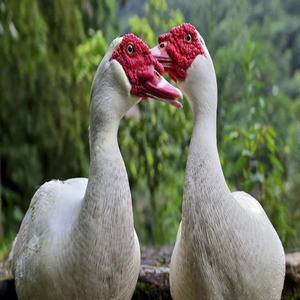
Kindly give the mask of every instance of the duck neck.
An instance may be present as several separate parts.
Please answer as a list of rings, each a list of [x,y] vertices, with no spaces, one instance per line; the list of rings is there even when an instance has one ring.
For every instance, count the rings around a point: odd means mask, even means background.
[[[85,234],[82,235],[88,245],[89,239],[94,240],[98,233],[102,230],[109,231],[114,240],[119,242],[127,236],[129,242],[133,241],[134,228],[131,196],[128,178],[124,162],[118,144],[117,136],[119,124],[121,116],[117,114],[111,115],[102,115],[92,100],[91,107],[90,144],[90,169],[87,187],[79,218],[78,230]],[[103,239],[100,243],[106,243]]]
[[[190,76],[191,80],[195,80],[198,82],[192,83],[186,80],[184,84],[180,86],[184,91],[188,98],[192,109],[194,122],[192,137],[189,149],[186,172],[184,190],[184,195],[182,211],[183,220],[183,228],[188,224],[199,221],[199,219],[205,219],[209,222],[214,222],[212,214],[222,216],[216,212],[221,211],[223,205],[229,199],[231,195],[225,180],[221,166],[217,147],[216,132],[217,87],[213,66],[206,70],[211,72],[210,76]]]

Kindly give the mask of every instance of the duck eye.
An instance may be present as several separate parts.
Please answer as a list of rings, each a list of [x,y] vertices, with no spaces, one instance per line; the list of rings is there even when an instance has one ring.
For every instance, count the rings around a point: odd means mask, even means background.
[[[132,44],[129,44],[127,47],[127,52],[130,56],[131,55],[134,53],[134,48]]]
[[[186,34],[186,41],[190,43],[191,41],[192,43],[192,38],[191,34]]]

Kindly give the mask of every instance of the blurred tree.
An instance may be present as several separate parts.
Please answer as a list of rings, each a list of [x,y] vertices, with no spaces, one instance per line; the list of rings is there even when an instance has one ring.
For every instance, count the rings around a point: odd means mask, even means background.
[[[133,169],[137,167],[137,171],[128,173],[134,190],[137,210],[135,215],[137,223],[142,221],[141,214],[145,217],[146,223],[143,227],[148,229],[148,237],[150,233],[154,245],[169,243],[176,235],[182,199],[185,165],[185,161],[192,123],[185,120],[191,119],[191,114],[186,104],[183,113],[178,111],[174,108],[151,100],[143,103],[139,106],[143,122],[141,127],[131,127],[130,134],[131,142],[128,138],[128,143],[133,145],[129,148],[126,142],[120,143],[125,157],[131,157],[129,169]],[[145,7],[146,16],[142,18],[134,17],[129,20],[132,32],[138,35],[152,48],[157,43],[157,38],[159,34],[183,22],[183,18],[179,10],[168,10],[167,2],[160,0],[151,0]],[[136,228],[144,242],[145,239],[143,232],[139,232],[140,225]]]
[[[246,44],[247,48],[243,69],[246,83],[248,87],[245,93],[245,98],[246,106],[249,112],[247,120],[242,123],[232,131],[223,139],[221,148],[223,153],[223,160],[224,170],[234,188],[242,189],[253,194],[260,201],[271,221],[277,230],[282,242],[286,244],[292,232],[290,217],[286,204],[287,200],[286,189],[283,184],[284,180],[284,169],[282,164],[279,159],[279,149],[276,143],[277,135],[273,127],[269,124],[267,116],[269,101],[266,101],[262,92],[263,88],[263,84],[260,80],[261,73],[256,61],[256,53],[259,52],[259,46],[248,40]],[[234,168],[231,167],[234,161]],[[227,126],[229,129],[232,125]]]
[[[116,1],[106,0],[80,0],[83,14],[83,18],[85,30],[92,34],[96,30],[100,28],[106,37],[109,42],[115,37],[116,32],[118,32],[119,27],[119,23],[116,17],[117,6]],[[120,6],[125,4],[126,0],[121,0],[123,1],[118,1]]]
[[[40,184],[53,178],[65,179],[70,177],[86,175],[88,170],[88,141],[89,99],[80,97],[80,87],[76,87],[76,78],[73,71],[73,62],[77,45],[84,40],[85,36],[81,13],[79,9],[79,1],[72,0],[36,1],[38,0],[6,1],[0,0],[0,88],[1,94],[0,113],[1,135],[0,139],[1,149],[1,177],[3,221],[5,232],[16,231],[32,197],[34,192]]]
[[[300,6],[297,0],[280,1],[256,0],[203,0],[199,1],[163,0],[65,0],[42,1],[32,0],[0,0],[0,129],[1,195],[5,235],[16,231],[32,196],[38,185],[53,178],[65,179],[70,177],[88,175],[88,147],[89,95],[92,78],[109,42],[118,34],[131,31],[143,38],[151,47],[156,44],[158,35],[183,22],[183,17],[196,26],[205,39],[215,64],[219,87],[218,136],[220,155],[226,178],[232,189],[242,189],[252,193],[261,201],[287,247],[300,247],[300,212],[299,203],[300,169],[299,80],[300,56],[299,21]],[[180,214],[186,159],[192,127],[192,118],[189,106],[184,100],[184,109],[180,112],[169,106],[149,100],[139,104],[140,114],[122,121],[119,133],[120,146],[127,166],[133,196],[136,227],[141,243],[166,244],[175,239]]]
[[[300,192],[300,71],[297,71],[294,76],[294,80],[298,89],[298,96],[295,101],[292,107],[293,112],[294,122],[290,126],[288,134],[288,143],[285,150],[289,153],[288,176],[287,187],[289,199],[288,205],[292,214],[292,219],[294,230],[294,236],[291,240],[290,247],[295,248],[299,247],[300,243],[300,202],[299,198]]]
[[[205,39],[213,59],[218,79],[219,102],[218,109],[218,139],[220,152],[226,178],[233,189],[244,189],[254,194],[262,203],[286,246],[291,245],[291,234],[297,235],[297,230],[290,230],[297,219],[291,219],[290,214],[294,212],[290,205],[290,193],[286,191],[286,186],[291,179],[286,171],[294,158],[288,158],[287,148],[288,124],[294,121],[291,114],[293,102],[297,94],[296,84],[290,77],[300,67],[298,56],[293,53],[299,53],[298,32],[300,28],[299,17],[299,5],[292,0],[285,2],[279,0],[271,1],[244,0],[236,2],[230,0],[218,1],[194,1],[188,0],[183,4],[180,0],[170,1],[170,6],[179,8],[191,23],[198,28]],[[291,208],[289,213],[286,208]]]
[[[185,160],[181,158],[182,154],[185,158],[189,136],[186,131],[191,129],[191,122],[186,122],[185,116],[174,108],[151,100],[143,102],[139,105],[142,123],[139,118],[129,118],[122,121],[119,131],[120,146],[126,163],[132,190],[135,209],[135,223],[140,240],[144,243],[149,243],[149,236],[154,244],[169,243],[175,236],[178,225],[177,218],[180,214],[181,201],[184,173]],[[129,22],[133,32],[142,38],[151,46],[155,45],[157,36],[160,32],[183,22],[181,14],[177,11],[167,12],[167,6],[165,1],[152,0],[146,7],[147,16],[141,20],[137,17],[131,18]],[[101,31],[97,31],[91,38],[77,48],[77,56],[74,63],[78,84],[81,88],[82,98],[88,97],[93,74],[106,50],[107,45]],[[191,116],[187,108],[185,111]],[[185,153],[181,152],[183,148]]]

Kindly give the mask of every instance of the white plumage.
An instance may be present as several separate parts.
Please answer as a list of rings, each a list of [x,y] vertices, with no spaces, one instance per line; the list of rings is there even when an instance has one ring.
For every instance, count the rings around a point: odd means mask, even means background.
[[[194,129],[189,151],[186,173],[181,227],[171,261],[170,279],[171,283],[171,292],[174,300],[190,300],[211,299],[220,300],[224,299],[233,300],[242,299],[261,300],[280,299],[283,286],[285,270],[285,258],[283,248],[278,236],[260,204],[251,196],[243,192],[231,193],[227,186],[221,167],[217,150],[216,131],[217,85],[212,61],[206,48],[206,57],[199,54],[188,70],[185,81],[178,84],[180,88],[186,95],[192,107],[194,120]]]
[[[251,196],[243,192],[237,192],[231,193],[225,181],[218,154],[216,136],[217,86],[216,77],[212,60],[200,34],[197,32],[197,40],[204,52],[196,57],[188,69],[184,80],[178,80],[178,86],[188,98],[193,113],[194,125],[187,162],[182,209],[182,221],[179,228],[175,246],[171,259],[170,272],[170,284],[172,299],[179,300],[280,300],[285,272],[285,257],[281,242],[276,232],[260,204]],[[160,45],[152,50],[154,54],[172,70],[172,64],[176,64],[176,57],[171,61],[167,59],[168,48],[168,41],[172,41],[172,32],[168,35],[164,35]],[[181,52],[180,47],[185,47],[191,40],[193,33],[188,31],[185,35],[178,33],[176,38],[179,56]],[[173,31],[183,32],[184,28],[191,31],[192,25],[184,25]]]
[[[115,39],[102,61],[94,78],[91,99],[90,148],[90,158],[91,162],[89,179],[83,178],[70,179],[66,181],[53,180],[42,185],[35,194],[21,226],[19,233],[14,243],[10,258],[19,300],[95,300],[127,300],[131,299],[137,281],[140,264],[140,252],[139,243],[134,229],[131,196],[127,174],[117,141],[117,133],[120,120],[129,109],[141,99],[130,95],[131,86],[120,64],[114,60],[110,61],[111,54],[118,46],[122,39]]]
[[[134,228],[131,196],[127,173],[118,145],[117,134],[120,121],[127,112],[142,99],[149,97],[166,102],[178,108],[183,107],[176,99],[182,97],[182,93],[166,81],[161,75],[163,68],[151,55],[149,48],[142,40],[131,34],[127,34],[122,38],[118,38],[113,41],[98,68],[92,84],[90,115],[90,170],[88,179],[80,178],[63,181],[52,181],[44,184],[35,194],[24,219],[10,255],[11,266],[15,279],[17,294],[20,300],[131,300],[138,277],[140,265],[140,247]]]

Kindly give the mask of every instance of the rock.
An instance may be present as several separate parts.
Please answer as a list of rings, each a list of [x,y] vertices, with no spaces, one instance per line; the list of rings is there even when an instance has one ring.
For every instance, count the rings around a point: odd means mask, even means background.
[[[162,247],[157,250],[152,247],[143,247],[141,250],[141,263],[142,263],[137,286],[132,300],[145,300],[149,299],[162,300],[171,300],[169,289],[169,265],[173,247]]]
[[[296,252],[294,253],[290,253],[286,254],[286,273],[284,287],[283,295],[293,297],[295,297],[291,299],[300,299],[300,252]]]
[[[144,265],[142,265],[141,268],[139,276],[139,282],[142,282],[149,285],[153,287],[157,287],[159,290],[164,291],[168,291],[169,289],[169,268],[164,266],[160,267],[155,267]]]
[[[286,275],[287,279],[296,284],[300,285],[300,252],[292,253],[286,254]]]

